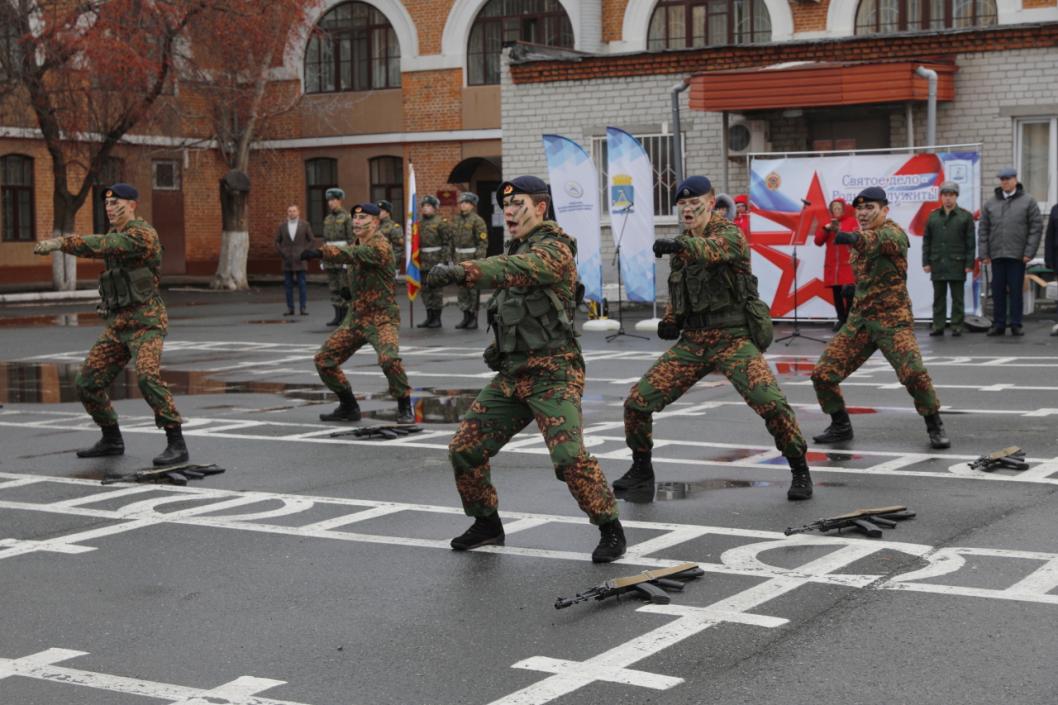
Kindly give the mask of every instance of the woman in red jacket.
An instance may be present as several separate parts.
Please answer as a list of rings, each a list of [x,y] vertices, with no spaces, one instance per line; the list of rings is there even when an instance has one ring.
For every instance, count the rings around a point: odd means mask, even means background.
[[[837,198],[828,205],[832,218],[830,222],[820,226],[813,240],[817,246],[826,245],[824,273],[824,282],[833,291],[833,301],[838,321],[833,328],[836,332],[846,321],[852,303],[855,287],[855,277],[849,261],[849,246],[835,243],[834,238],[838,231],[852,232],[858,229],[858,224],[854,214],[843,199]]]

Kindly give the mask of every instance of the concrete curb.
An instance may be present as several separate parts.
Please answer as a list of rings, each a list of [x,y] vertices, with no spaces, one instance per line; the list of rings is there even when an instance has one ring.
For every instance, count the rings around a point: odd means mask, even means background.
[[[99,293],[95,290],[77,290],[73,291],[51,291],[5,294],[0,294],[0,304],[9,303],[42,303],[72,301],[90,301],[99,299]]]

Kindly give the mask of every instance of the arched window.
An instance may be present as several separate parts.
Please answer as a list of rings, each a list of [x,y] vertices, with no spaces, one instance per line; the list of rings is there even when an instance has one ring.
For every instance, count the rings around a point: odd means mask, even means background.
[[[500,60],[502,47],[506,43],[521,41],[556,47],[572,48],[574,44],[574,33],[569,19],[559,0],[489,0],[478,14],[471,29],[468,50],[468,85],[496,84],[500,83]]]
[[[27,156],[11,154],[0,158],[0,217],[2,217],[2,241],[31,241],[35,240],[34,225],[34,176],[33,159]]]
[[[861,0],[856,17],[856,34],[888,33],[910,31],[926,31],[946,29],[988,26],[997,24],[997,9],[995,0]]]
[[[762,43],[771,41],[771,19],[763,0],[661,0],[657,5],[652,16],[648,32],[648,50],[677,49],[721,45]]]
[[[370,198],[373,203],[382,200],[388,201],[393,204],[392,219],[398,223],[402,223],[404,211],[403,190],[403,165],[401,157],[387,156],[373,158],[369,160],[370,184]]]
[[[325,195],[327,190],[338,186],[337,171],[337,160],[332,158],[316,158],[305,161],[306,175],[306,200],[307,218],[316,237],[322,237],[323,221],[327,212],[327,207]]]
[[[400,47],[394,30],[384,15],[372,6],[359,2],[347,2],[335,6],[322,17],[308,43],[305,61],[305,93],[353,91],[400,87]]]

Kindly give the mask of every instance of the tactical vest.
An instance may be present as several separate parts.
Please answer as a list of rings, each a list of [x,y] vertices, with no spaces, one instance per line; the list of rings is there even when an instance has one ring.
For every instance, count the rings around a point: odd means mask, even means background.
[[[698,259],[688,264],[674,257],[673,264],[668,280],[670,301],[674,315],[685,327],[716,328],[742,326],[746,323],[743,303],[748,292],[743,290],[750,285],[726,266],[708,266]]]
[[[490,300],[488,306],[489,321],[496,329],[496,345],[499,352],[505,354],[546,350],[558,350],[575,343],[576,334],[573,324],[575,302],[564,304],[552,286],[500,288]],[[512,240],[508,254],[516,254],[528,249],[531,244],[549,239],[558,239],[568,246],[576,257],[576,244],[572,239],[548,230],[536,231],[523,241]]]
[[[108,260],[106,269],[100,277],[99,288],[102,309],[109,312],[135,305],[146,303],[159,294],[155,281],[154,271],[148,266],[129,268],[114,265]]]

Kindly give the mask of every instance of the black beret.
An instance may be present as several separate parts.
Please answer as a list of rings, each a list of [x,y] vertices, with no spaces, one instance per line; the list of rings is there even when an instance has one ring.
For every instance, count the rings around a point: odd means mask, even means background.
[[[369,203],[363,203],[356,205],[353,209],[353,213],[365,213],[374,216],[380,216],[380,210],[378,206],[373,203],[367,202]]]
[[[391,202],[385,200],[381,200],[374,203],[380,210],[385,210],[391,214],[393,213],[393,206]]]
[[[854,199],[852,205],[856,207],[869,202],[875,202],[884,205],[888,204],[887,196],[884,190],[879,187],[868,187],[861,191]]]
[[[126,183],[115,183],[104,191],[104,198],[116,198],[126,200],[138,200],[138,191],[132,186]]]
[[[692,176],[687,178],[679,184],[676,194],[676,199],[692,198],[708,194],[712,191],[712,186],[710,181],[707,177],[701,176]]]
[[[549,194],[548,184],[538,177],[528,175],[519,177],[500,183],[500,199],[515,194],[526,194],[530,195]]]

